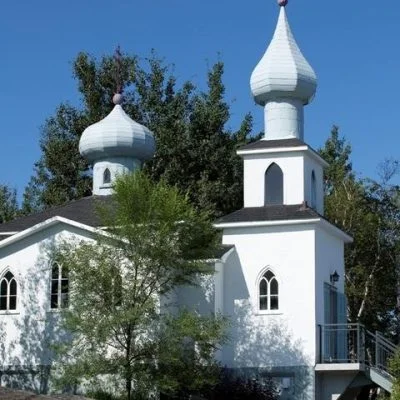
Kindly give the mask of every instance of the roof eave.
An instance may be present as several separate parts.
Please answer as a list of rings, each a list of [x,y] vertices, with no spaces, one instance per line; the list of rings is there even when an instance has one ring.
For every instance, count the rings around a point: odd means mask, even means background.
[[[55,216],[24,230],[14,234],[11,236],[1,241],[0,242],[0,249],[1,249],[19,241],[34,234],[50,227],[57,224],[62,223],[94,234],[98,234],[107,235],[107,233],[97,228],[92,227],[60,216]]]
[[[262,227],[277,226],[304,225],[318,225],[322,227],[322,228],[340,239],[345,243],[353,243],[353,238],[349,235],[340,229],[333,225],[323,218],[311,218],[309,219],[279,220],[269,221],[255,221],[233,222],[227,222],[215,223],[214,226],[217,229],[224,229],[247,228],[253,228]]]
[[[272,154],[276,153],[295,152],[306,152],[313,158],[318,162],[325,168],[329,166],[329,163],[327,162],[313,150],[307,145],[302,146],[283,147],[278,147],[262,149],[258,149],[238,150],[237,153],[240,156],[253,155]]]

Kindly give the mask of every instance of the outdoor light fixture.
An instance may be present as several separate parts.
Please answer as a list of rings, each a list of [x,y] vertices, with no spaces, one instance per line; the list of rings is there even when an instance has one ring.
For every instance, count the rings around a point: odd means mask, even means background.
[[[330,275],[330,280],[331,284],[334,284],[338,282],[340,277],[336,270]]]

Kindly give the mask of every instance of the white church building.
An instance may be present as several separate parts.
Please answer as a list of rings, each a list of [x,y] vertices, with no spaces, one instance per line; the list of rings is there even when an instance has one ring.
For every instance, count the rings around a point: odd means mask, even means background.
[[[282,399],[326,400],[353,399],[362,386],[377,385],[391,391],[391,379],[378,365],[372,366],[365,360],[365,332],[360,326],[346,326],[346,304],[344,292],[344,246],[353,239],[324,218],[323,168],[328,164],[305,141],[303,108],[313,99],[317,86],[316,74],[301,52],[291,32],[286,13],[287,0],[279,0],[280,12],[276,29],[271,43],[251,75],[250,85],[255,101],[264,108],[265,133],[263,138],[238,150],[244,165],[244,207],[216,221],[214,226],[222,231],[223,251],[215,260],[215,275],[201,289],[183,288],[177,294],[178,304],[192,306],[205,313],[220,312],[231,320],[230,341],[216,354],[222,365],[252,377],[272,377],[280,388]],[[53,264],[45,249],[65,237],[91,239],[101,223],[95,211],[96,202],[107,202],[116,176],[137,168],[154,154],[155,144],[152,133],[145,127],[133,121],[122,109],[122,95],[114,95],[115,107],[109,115],[83,132],[79,146],[80,153],[93,164],[93,196],[81,199],[0,225],[0,384],[29,386],[42,391],[48,390],[46,378],[51,361],[48,345],[58,330],[59,310],[68,304],[68,277],[61,265]]]

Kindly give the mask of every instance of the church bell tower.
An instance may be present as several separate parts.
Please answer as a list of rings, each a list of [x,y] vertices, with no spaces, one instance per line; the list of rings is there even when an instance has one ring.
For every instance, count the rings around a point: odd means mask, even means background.
[[[313,149],[304,142],[304,107],[314,98],[317,87],[317,77],[311,66],[305,58],[297,44],[290,28],[286,13],[287,0],[279,0],[280,14],[273,38],[268,48],[251,75],[250,85],[255,102],[264,108],[265,132],[262,140],[242,148],[237,152],[244,158],[244,207],[258,207],[270,205],[287,205],[306,204],[323,215],[323,169],[327,164]]]

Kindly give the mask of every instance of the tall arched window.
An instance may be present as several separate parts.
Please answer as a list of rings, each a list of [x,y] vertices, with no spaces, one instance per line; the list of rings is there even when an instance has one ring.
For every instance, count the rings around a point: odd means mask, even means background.
[[[69,296],[69,285],[68,272],[67,268],[62,266],[58,263],[54,262],[52,266],[51,291],[51,308],[54,309],[63,308],[68,306]]]
[[[311,206],[312,208],[316,208],[316,179],[314,170],[313,169],[311,176]]]
[[[111,174],[109,169],[107,168],[106,168],[103,173],[103,184],[107,184],[111,183]]]
[[[107,308],[111,306],[116,307],[121,306],[123,298],[123,292],[122,277],[120,272],[118,268],[114,266],[111,268],[110,275],[110,279],[105,282],[103,288],[102,287],[103,297],[104,303]]]
[[[279,287],[278,282],[274,274],[268,269],[261,278],[259,284],[259,306],[260,310],[279,310]]]
[[[267,170],[265,174],[265,205],[278,204],[283,204],[283,173],[280,167],[276,163],[272,163]]]
[[[8,270],[1,279],[0,284],[0,310],[5,311],[16,310],[17,306],[17,283],[15,279],[13,274]]]

